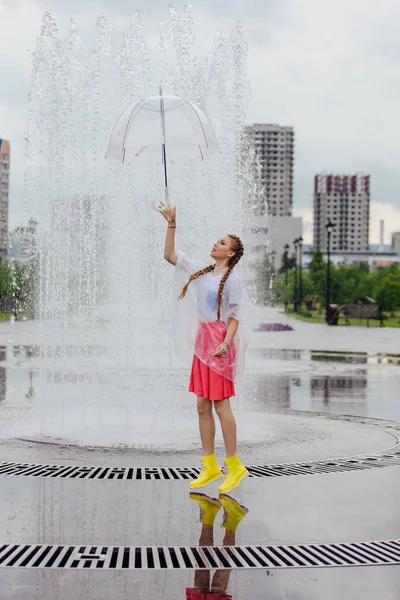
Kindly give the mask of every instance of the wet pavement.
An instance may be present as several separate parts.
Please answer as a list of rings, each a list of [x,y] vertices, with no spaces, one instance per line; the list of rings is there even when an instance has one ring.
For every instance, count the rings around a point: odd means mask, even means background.
[[[349,326],[329,326],[325,324],[312,324],[298,320],[284,313],[279,309],[269,307],[260,309],[260,321],[264,323],[280,323],[290,325],[294,331],[280,332],[272,332],[258,333],[253,336],[252,345],[258,347],[312,350],[319,351],[358,352],[373,354],[377,353],[400,356],[400,336],[399,329],[386,327],[379,328],[353,325]]]
[[[238,399],[239,415],[243,415],[244,439],[240,451],[248,465],[298,464],[302,461],[318,461],[364,455],[375,457],[395,452],[400,429],[399,358],[393,347],[384,352],[382,340],[373,348],[362,348],[359,341],[345,352],[331,343],[329,349],[318,346],[297,348],[291,332],[258,333],[249,356],[248,377]],[[0,475],[0,562],[2,544],[80,545],[94,548],[135,547],[178,548],[230,544],[221,509],[207,538],[203,538],[198,505],[189,499],[188,479],[147,480],[66,478],[61,477]],[[211,584],[212,578],[235,599],[335,599],[339,598],[393,600],[400,597],[400,567],[394,566],[280,568],[248,568],[244,565],[221,571],[213,568],[209,583],[206,569],[201,573],[180,563],[162,571],[148,568],[115,571],[110,568],[85,568],[82,561],[78,568],[12,567],[0,568],[0,598],[24,599],[115,598],[206,598],[187,590]],[[249,478],[231,495],[249,511],[239,524],[233,542],[236,548],[277,546],[290,548],[299,544],[309,548],[318,543],[346,543],[400,538],[399,467],[365,468],[355,462],[353,470],[298,476],[288,468],[284,476],[256,476]],[[15,439],[8,433],[40,391],[40,372],[21,360],[14,347],[4,344],[0,365],[1,461],[62,465],[103,465],[133,467],[193,467],[198,463],[191,437],[185,450],[161,452],[125,447],[91,448]],[[190,420],[192,408],[181,385],[181,372],[174,379],[176,401]],[[265,340],[271,335],[280,340],[280,347],[271,347]],[[213,497],[218,495],[216,483],[204,490]],[[257,431],[252,441],[251,430]]]
[[[15,600],[24,600],[30,598],[47,600],[77,598],[94,598],[101,600],[113,598],[132,599],[186,599],[186,589],[194,587],[194,573],[165,571],[154,573],[145,572],[137,573],[112,572],[65,571],[61,572],[24,570],[18,572],[10,570],[2,575],[0,582],[0,597]],[[255,572],[232,570],[228,584],[228,591],[234,600],[297,600],[306,598],[308,600],[331,600],[361,598],[365,600],[393,600],[399,598],[400,571],[397,567],[378,566],[371,568],[320,569]]]

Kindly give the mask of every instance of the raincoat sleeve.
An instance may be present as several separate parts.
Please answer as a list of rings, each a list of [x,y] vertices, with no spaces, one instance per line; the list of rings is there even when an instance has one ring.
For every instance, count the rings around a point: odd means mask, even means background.
[[[188,277],[197,271],[203,268],[204,264],[198,261],[188,258],[182,251],[178,250],[176,252],[178,259],[175,268],[178,273],[185,273]],[[185,279],[183,285],[188,281]]]
[[[196,337],[199,324],[196,290],[195,286],[191,283],[184,299],[178,300],[183,288],[192,274],[205,266],[203,263],[189,258],[182,252],[178,250],[176,252],[178,259],[174,268],[173,285],[173,333],[176,353],[180,359],[186,366],[190,366],[193,356]]]

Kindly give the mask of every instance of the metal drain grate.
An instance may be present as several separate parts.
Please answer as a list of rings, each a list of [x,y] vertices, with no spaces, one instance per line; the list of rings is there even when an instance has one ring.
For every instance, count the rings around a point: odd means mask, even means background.
[[[200,469],[196,467],[136,467],[75,466],[65,465],[35,464],[2,461],[0,465],[0,475],[26,476],[54,478],[77,479],[122,480],[191,480],[197,477]],[[361,470],[400,466],[400,449],[393,451],[369,456],[299,463],[289,463],[248,466],[250,477],[270,477],[317,474]]]
[[[33,545],[0,544],[0,567],[9,567],[86,569],[143,570],[178,569],[182,570],[199,569],[264,569],[359,566],[386,565],[400,564],[400,540],[346,543],[316,544],[201,547],[185,546],[174,547],[110,546]]]

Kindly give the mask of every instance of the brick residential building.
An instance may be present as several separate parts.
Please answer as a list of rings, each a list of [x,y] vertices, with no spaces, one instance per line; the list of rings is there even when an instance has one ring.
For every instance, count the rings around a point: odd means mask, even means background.
[[[326,225],[329,219],[334,223],[331,239],[331,250],[341,252],[345,251],[364,252],[368,251],[369,245],[369,219],[370,197],[370,176],[361,174],[349,175],[317,174],[314,180],[314,233],[313,246],[324,252],[327,250],[327,236]]]

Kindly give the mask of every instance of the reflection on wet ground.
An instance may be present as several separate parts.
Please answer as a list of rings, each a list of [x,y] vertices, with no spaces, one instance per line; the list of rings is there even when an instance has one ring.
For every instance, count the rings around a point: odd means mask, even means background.
[[[377,418],[400,419],[400,403],[397,399],[400,371],[395,367],[400,364],[400,355],[343,352],[265,349],[252,350],[252,356],[257,358],[258,369],[248,375],[242,391],[250,410],[285,412],[289,410],[301,410],[345,413]],[[35,380],[43,376],[36,365],[30,369],[29,359],[40,355],[40,346],[1,346],[0,352],[0,387],[0,407],[7,399],[11,401],[25,399],[31,400],[35,395]],[[110,373],[95,372],[91,373],[77,372],[70,368],[60,371],[46,372],[45,377],[53,383],[105,385],[110,382]],[[170,375],[169,381],[175,389],[186,390],[186,375],[178,372]],[[76,356],[78,348],[72,346],[63,349],[64,356]],[[302,365],[309,367],[299,372],[295,365],[291,374],[290,363]],[[277,362],[289,366],[280,372],[273,367]],[[53,355],[61,356],[61,350],[56,348]],[[151,372],[141,376],[145,379],[152,377]],[[81,346],[78,353],[84,352]],[[92,346],[90,352],[95,353]]]
[[[400,365],[400,354],[392,354],[381,353],[320,350],[296,350],[272,348],[263,348],[259,349],[252,349],[249,351],[265,358],[281,360],[305,360],[329,362],[336,362],[370,364],[395,364]],[[91,345],[87,346],[77,345],[56,345],[46,347],[48,356],[61,358],[78,356],[82,355],[89,356],[100,356],[106,353],[105,347]],[[32,346],[23,345],[11,346],[13,347],[0,346],[0,361],[6,360],[8,350],[15,359],[22,359],[40,356],[43,354],[41,347],[36,345]]]
[[[264,358],[269,359],[292,361],[304,361],[308,360],[313,361],[355,364],[387,364],[400,365],[400,354],[389,354],[381,353],[359,352],[335,351],[324,350],[326,351],[306,350],[293,350],[270,348],[264,348],[251,351]]]
[[[283,373],[252,373],[252,388],[251,392],[252,404],[267,403],[269,410],[283,411],[288,410],[302,410],[368,416],[378,418],[400,419],[400,403],[397,390],[400,383],[400,370],[395,367],[400,364],[400,355],[389,355],[365,353],[280,350],[274,349],[261,349],[256,353],[266,360],[266,372],[270,364],[274,365],[274,361],[281,361],[283,366],[287,363],[293,363],[293,373],[286,369]],[[295,364],[305,365],[304,370],[299,372]]]
[[[220,544],[292,543],[381,539],[398,536],[398,482],[394,468],[359,473],[339,473],[321,476],[250,479],[237,491],[236,521],[228,518],[214,500],[189,502],[187,482],[149,481],[141,482],[11,477],[4,479],[0,520],[3,541],[15,543],[132,545],[136,543],[157,546]],[[259,571],[253,574],[244,570],[187,572],[102,573],[98,570],[50,573],[44,569],[9,569],[0,584],[0,597],[29,599],[80,598],[91,600],[95,598],[204,598],[212,592],[211,597],[240,600],[259,598],[333,599],[339,597],[361,599],[359,570],[351,569],[286,572]],[[287,446],[288,412],[305,411],[366,416],[400,420],[399,384],[400,380],[400,355],[262,349],[251,353],[256,357],[257,369],[249,372],[243,391],[247,411],[283,414]],[[40,368],[29,359],[40,356],[40,347],[12,346],[0,348],[0,408],[16,407],[16,413],[31,405],[42,392]],[[398,598],[400,579],[383,571],[384,567],[363,568],[363,578],[374,598]],[[52,384],[67,383],[74,394],[74,382],[92,383],[70,364],[52,376]],[[172,385],[182,392],[186,386],[186,372],[171,374]],[[117,390],[108,374],[95,383]],[[70,347],[67,351],[69,357],[77,356],[78,348]],[[262,451],[268,460],[267,443],[263,442]],[[248,508],[248,514],[241,512],[240,503]],[[324,447],[332,441],[323,437]],[[309,443],[309,432],[305,430],[304,435]],[[57,349],[58,358],[66,355]],[[271,424],[276,416],[269,414]]]
[[[362,369],[358,369],[348,373],[315,374],[306,372],[300,375],[252,375],[251,406],[260,410],[264,409],[272,411],[302,410],[355,415],[372,417],[376,418],[400,420],[400,404],[398,393],[400,378],[391,373],[380,374]]]

